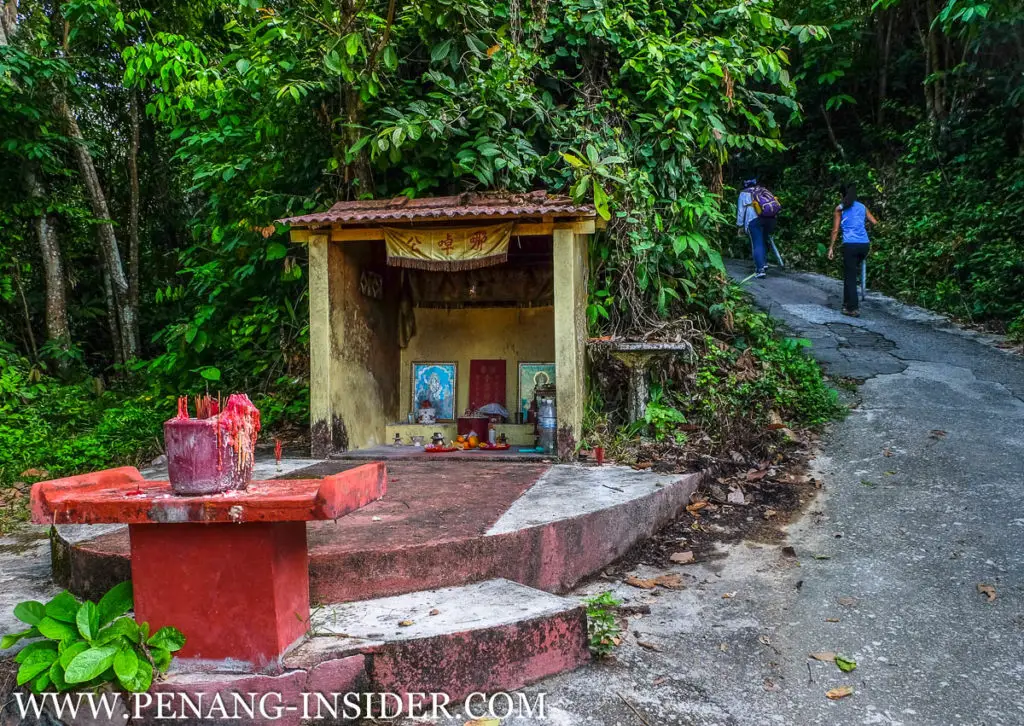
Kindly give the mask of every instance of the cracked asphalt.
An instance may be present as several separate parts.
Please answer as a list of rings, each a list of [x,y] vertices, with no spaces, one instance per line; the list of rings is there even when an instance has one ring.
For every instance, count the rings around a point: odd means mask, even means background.
[[[789,528],[789,542],[798,556],[789,558],[779,547],[748,543],[729,547],[721,559],[675,568],[688,582],[686,590],[642,592],[620,583],[597,582],[575,593],[579,597],[610,588],[629,605],[650,605],[650,614],[629,617],[629,629],[613,663],[597,663],[535,685],[528,694],[545,693],[547,718],[512,717],[501,725],[613,726],[783,724],[995,725],[1024,724],[1024,359],[994,347],[992,338],[961,330],[942,318],[871,294],[857,320],[840,315],[840,282],[814,274],[775,274],[747,285],[756,302],[813,345],[809,351],[831,375],[864,380],[849,417],[829,427],[814,465],[825,486],[806,514]],[[834,663],[809,660],[808,653],[834,650],[856,660],[857,669],[843,674]],[[853,694],[839,701],[826,698],[827,690],[851,685]],[[996,588],[993,602],[977,590],[980,583]],[[748,274],[743,264],[729,267],[737,280]]]

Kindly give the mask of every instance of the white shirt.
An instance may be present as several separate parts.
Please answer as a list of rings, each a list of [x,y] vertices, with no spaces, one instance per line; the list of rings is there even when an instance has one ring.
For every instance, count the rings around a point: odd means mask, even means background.
[[[758,217],[753,205],[753,196],[748,188],[740,192],[737,204],[737,226],[747,229],[750,223]]]

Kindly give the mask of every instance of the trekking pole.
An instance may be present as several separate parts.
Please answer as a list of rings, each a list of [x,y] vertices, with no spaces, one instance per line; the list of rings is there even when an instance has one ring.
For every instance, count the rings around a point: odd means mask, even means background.
[[[866,300],[866,293],[867,289],[866,285],[867,277],[867,272],[866,259],[862,261],[860,293],[861,291],[861,300]]]
[[[779,267],[784,269],[785,267],[784,261],[774,241],[774,236],[769,236],[769,243],[776,258],[779,263]]]

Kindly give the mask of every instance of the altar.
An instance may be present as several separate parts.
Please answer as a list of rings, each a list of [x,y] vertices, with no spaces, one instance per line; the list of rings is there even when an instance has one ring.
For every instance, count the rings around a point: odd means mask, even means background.
[[[309,268],[311,427],[313,456],[325,457],[390,446],[427,446],[438,437],[469,452],[469,433],[483,444],[498,440],[515,452],[535,449],[539,428],[549,428],[558,456],[569,458],[580,440],[584,405],[588,239],[598,225],[593,207],[541,191],[524,194],[472,193],[449,197],[338,202],[326,211],[279,220],[291,227],[291,241],[308,246]],[[538,411],[535,394],[538,388],[550,394],[552,411]]]

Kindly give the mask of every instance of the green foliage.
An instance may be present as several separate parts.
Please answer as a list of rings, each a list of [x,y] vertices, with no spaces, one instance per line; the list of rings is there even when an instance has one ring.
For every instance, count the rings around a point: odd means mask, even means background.
[[[302,425],[308,418],[308,307],[304,250],[291,244],[274,220],[352,198],[433,195],[477,189],[548,190],[593,202],[608,226],[593,242],[588,318],[595,333],[638,334],[665,320],[687,317],[706,323],[707,301],[721,295],[725,282],[716,233],[723,220],[720,172],[731,154],[780,151],[784,124],[800,115],[790,63],[795,49],[828,36],[821,19],[788,21],[771,0],[705,0],[699,3],[574,0],[535,3],[434,0],[341,4],[197,3],[124,9],[109,0],[70,0],[58,8],[38,3],[25,11],[14,45],[0,51],[0,134],[5,139],[0,184],[0,259],[34,260],[33,224],[42,212],[56,217],[67,262],[73,340],[37,346],[45,308],[43,273],[38,265],[0,267],[0,333],[30,362],[18,369],[145,378],[151,385],[88,396],[83,386],[42,379],[36,397],[22,402],[24,434],[0,428],[0,444],[15,444],[0,478],[38,455],[41,436],[64,442],[49,467],[56,474],[122,459],[157,431],[168,397],[213,385],[250,391],[268,422]],[[124,162],[133,127],[129,109],[139,107],[141,357],[124,363],[112,356],[110,324],[92,214],[64,126],[49,100],[57,91],[67,96],[99,169],[119,235],[130,229],[131,185]],[[672,397],[650,409],[655,436],[679,436]],[[28,195],[18,170],[31,160],[48,190],[42,199]]]
[[[1008,325],[1024,317],[1024,243],[1014,232],[1019,210],[1024,203],[1024,160],[1004,154],[1003,141],[994,136],[994,125],[986,127],[981,119],[975,128],[958,130],[952,137],[965,145],[963,152],[942,161],[934,157],[926,126],[916,127],[899,139],[906,152],[898,159],[822,165],[818,162],[792,166],[783,171],[779,189],[787,198],[803,200],[803,208],[781,224],[778,239],[791,263],[840,276],[839,263],[830,263],[825,256],[833,209],[838,202],[837,179],[856,181],[861,197],[881,223],[872,231],[872,251],[868,261],[869,287],[892,293],[906,301],[974,322]]]
[[[16,480],[23,471],[32,468],[45,470],[52,476],[61,476],[109,466],[115,463],[138,463],[159,450],[162,422],[174,414],[173,398],[131,389],[106,390],[98,380],[90,379],[77,383],[65,383],[43,375],[26,362],[0,347],[0,487]]]
[[[840,182],[852,181],[881,224],[871,232],[874,243],[868,263],[869,286],[923,306],[1020,335],[1024,324],[1024,245],[1015,229],[1024,197],[1024,48],[1021,44],[1024,10],[1020,3],[959,0],[931,3],[920,0],[878,0],[872,3],[796,2],[787,2],[783,13],[796,21],[828,23],[830,34],[823,42],[802,47],[793,60],[801,105],[812,110],[804,124],[785,131],[791,150],[783,155],[742,160],[739,166],[756,166],[788,203],[777,237],[790,263],[839,275],[839,265],[824,259]]]
[[[622,603],[607,591],[599,595],[588,598],[584,600],[587,610],[589,646],[591,653],[598,658],[604,658],[609,656],[619,644],[622,632],[616,616],[615,609]]]
[[[21,602],[13,608],[15,617],[29,627],[25,630],[4,636],[0,644],[0,649],[9,649],[23,640],[31,640],[14,657],[18,665],[17,684],[38,693],[51,690],[92,689],[108,684],[118,685],[128,692],[142,692],[148,690],[156,674],[166,671],[174,653],[183,647],[186,638],[174,627],[163,627],[150,636],[148,623],[139,624],[127,614],[133,608],[132,585],[126,581],[109,590],[97,604],[90,601],[81,602],[65,590],[45,604],[34,601]]]
[[[645,422],[651,429],[656,441],[662,441],[671,433],[677,443],[684,443],[686,437],[684,433],[675,430],[678,424],[683,424],[687,422],[684,414],[676,408],[666,404],[664,397],[664,390],[662,386],[656,384],[651,387],[650,398],[645,411]]]

